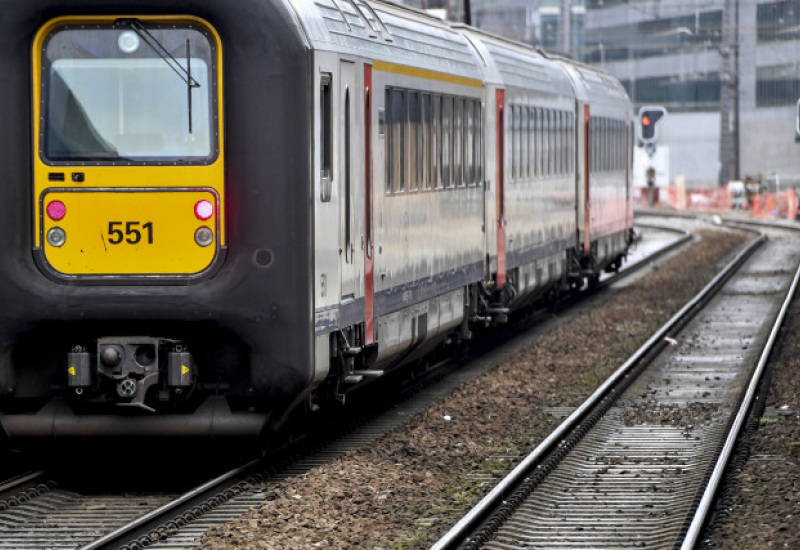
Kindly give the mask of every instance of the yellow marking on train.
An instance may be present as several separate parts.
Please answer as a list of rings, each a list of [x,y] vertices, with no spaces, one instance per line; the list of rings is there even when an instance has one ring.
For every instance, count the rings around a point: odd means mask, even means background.
[[[380,61],[373,61],[373,69],[377,71],[408,76],[430,80],[434,80],[478,88],[485,86],[481,80],[430,70],[392,63]]]
[[[44,193],[40,200],[40,210],[45,210],[44,205],[57,199],[66,205],[67,214],[58,222],[42,215],[43,234],[56,227],[64,231],[66,238],[62,246],[53,246],[45,238],[43,249],[47,261],[54,270],[66,275],[192,275],[200,273],[212,264],[217,254],[219,234],[219,196],[210,189],[165,190],[161,189],[86,189],[58,189]],[[199,200],[207,200],[215,204],[215,213],[209,220],[201,221],[195,217],[194,206]],[[195,240],[195,233],[202,226],[213,231],[214,241],[211,246],[200,247]]]

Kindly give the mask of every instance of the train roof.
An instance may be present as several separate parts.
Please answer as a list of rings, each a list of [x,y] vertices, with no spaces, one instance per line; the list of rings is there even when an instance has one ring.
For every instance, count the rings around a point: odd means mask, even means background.
[[[538,91],[621,107],[630,103],[624,88],[608,73],[573,60],[546,53],[532,46],[465,25],[451,24],[423,11],[386,0],[284,0],[292,7],[298,19],[298,25],[312,49],[352,55],[476,79],[491,85]]]
[[[487,81],[495,84],[564,95],[575,95],[570,83],[560,66],[551,62],[542,51],[527,44],[516,41],[465,25],[453,25],[453,28],[465,34],[477,49],[486,63]]]
[[[555,55],[548,55],[553,61],[560,64],[569,75],[575,89],[575,94],[579,100],[605,103],[614,105],[626,109],[632,113],[632,106],[628,95],[621,83],[609,73],[601,69],[581,63],[571,59]]]
[[[368,2],[364,0],[287,0],[299,17],[300,24],[312,48],[349,54],[477,79],[483,81],[484,76],[477,53],[463,34],[452,28],[448,23],[419,10],[389,2]]]

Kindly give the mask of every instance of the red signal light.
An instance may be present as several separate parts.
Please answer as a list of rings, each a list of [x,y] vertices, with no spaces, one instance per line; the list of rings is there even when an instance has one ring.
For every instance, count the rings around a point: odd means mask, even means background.
[[[644,115],[641,120],[641,121],[644,126],[648,126],[651,124],[651,120],[648,115]]]
[[[49,203],[46,208],[47,215],[54,221],[58,221],[62,220],[65,216],[66,212],[66,207],[64,203],[58,200],[54,200]]]
[[[200,221],[205,221],[211,218],[214,214],[214,204],[207,200],[201,200],[196,203],[194,209],[195,215]]]

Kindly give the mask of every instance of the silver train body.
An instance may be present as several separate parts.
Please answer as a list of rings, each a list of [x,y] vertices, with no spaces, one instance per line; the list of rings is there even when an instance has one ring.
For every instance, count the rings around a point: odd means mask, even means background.
[[[315,300],[316,380],[330,376],[331,355],[347,356],[346,346],[363,356],[337,374],[355,384],[389,366],[418,357],[448,336],[469,337],[472,326],[504,321],[508,313],[546,294],[575,287],[621,265],[632,236],[631,170],[633,135],[631,103],[619,82],[604,72],[466,27],[449,25],[423,13],[387,3],[294,0],[299,21],[313,53],[315,138],[314,142]]]

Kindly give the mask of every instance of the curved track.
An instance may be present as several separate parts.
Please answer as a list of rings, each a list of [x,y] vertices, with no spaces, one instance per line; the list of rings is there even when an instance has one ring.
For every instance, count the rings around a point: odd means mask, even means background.
[[[697,298],[679,313],[556,431],[433,548],[602,548],[607,547],[692,548],[713,496],[718,472],[724,471],[725,457],[750,406],[754,390],[783,316],[784,306],[792,299],[797,279],[800,242],[782,229],[765,229],[770,238],[757,241],[730,266],[731,275],[720,276]]]

